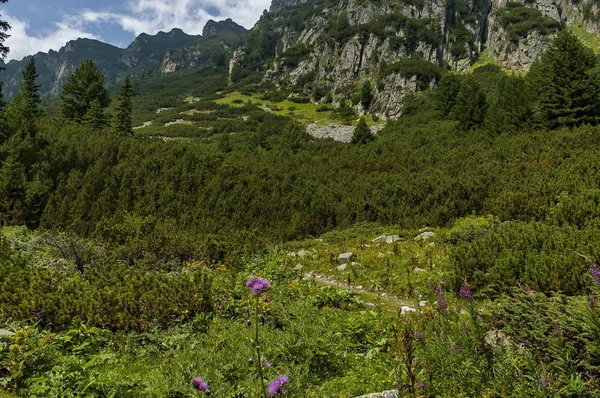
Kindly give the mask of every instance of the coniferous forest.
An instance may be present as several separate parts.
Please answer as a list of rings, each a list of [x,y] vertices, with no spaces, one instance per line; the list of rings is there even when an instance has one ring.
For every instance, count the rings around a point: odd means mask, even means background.
[[[393,397],[600,397],[600,62],[596,52],[565,27],[526,73],[514,73],[494,63],[483,63],[465,72],[454,72],[414,57],[386,68],[415,69],[419,88],[405,97],[401,117],[384,121],[369,113],[377,80],[359,85],[338,103],[326,92],[319,101],[294,95],[295,88],[258,79],[261,68],[231,74],[220,53],[199,67],[153,76],[125,76],[115,84],[90,58],[77,66],[56,97],[41,93],[35,56],[28,59],[17,94],[0,97],[0,397],[270,397],[355,397],[389,390]],[[316,138],[305,131],[316,118],[356,126],[348,143]],[[285,61],[297,65],[306,48],[287,48]],[[0,21],[0,57],[6,54],[7,23]],[[263,39],[252,32],[240,40],[249,47]],[[370,127],[381,124],[385,127],[373,135]],[[544,20],[544,29],[558,29]]]

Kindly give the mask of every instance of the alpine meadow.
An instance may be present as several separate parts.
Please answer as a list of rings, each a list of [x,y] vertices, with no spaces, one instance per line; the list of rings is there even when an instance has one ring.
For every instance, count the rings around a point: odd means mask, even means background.
[[[91,38],[71,40],[58,49],[12,60],[10,36],[22,34],[3,7],[20,0],[0,0],[0,239],[0,398],[148,397],[291,398],[560,397],[600,398],[600,5],[594,0],[274,0],[250,30],[229,19],[206,22],[201,35],[188,34],[176,25],[170,32],[140,33],[126,49]]]

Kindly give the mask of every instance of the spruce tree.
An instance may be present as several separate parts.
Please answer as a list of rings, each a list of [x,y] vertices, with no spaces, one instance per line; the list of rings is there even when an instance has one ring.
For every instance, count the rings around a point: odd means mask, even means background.
[[[497,134],[509,131],[516,131],[521,129],[530,125],[532,120],[532,100],[529,87],[526,83],[524,78],[517,76],[509,76],[505,75],[500,80],[497,85],[495,97],[489,108],[486,116],[485,125],[489,131]]]
[[[361,117],[357,125],[354,130],[351,142],[353,144],[359,144],[361,145],[366,144],[375,139],[375,137],[372,133],[364,118],[365,117]]]
[[[109,106],[110,102],[110,97],[104,85],[104,74],[97,70],[96,64],[91,60],[87,60],[79,65],[69,79],[63,86],[63,92],[61,95],[61,113],[65,119],[74,121],[78,123],[82,123],[84,118],[88,113],[95,102],[97,102],[96,107],[103,109]],[[93,113],[100,115],[97,108]],[[99,121],[91,124],[95,124],[102,123]],[[88,114],[88,120],[86,124],[90,123]]]
[[[434,106],[444,117],[449,116],[456,104],[456,100],[461,87],[462,80],[463,80],[462,76],[456,73],[447,73],[442,78],[439,83],[435,92],[434,101]]]
[[[94,100],[91,105],[87,112],[83,117],[81,121],[81,124],[95,130],[103,129],[109,125],[109,121],[108,117],[104,111],[104,108],[99,100]]]
[[[23,79],[20,85],[20,90],[27,100],[28,105],[32,114],[37,117],[41,116],[42,112],[41,107],[41,98],[39,92],[41,85],[35,83],[39,76],[36,71],[35,60],[32,56],[22,72]]]
[[[133,89],[129,77],[126,77],[124,82],[120,89],[118,96],[119,104],[117,108],[117,113],[114,120],[113,130],[116,135],[123,136],[128,136],[133,134],[132,123],[132,103],[131,98],[133,93]]]
[[[592,49],[586,47],[571,31],[562,30],[546,52],[532,67],[527,78],[535,93],[534,114],[537,124],[553,129],[563,126],[571,127],[586,123],[593,124],[600,122],[600,81],[594,72],[597,65],[597,59]]]
[[[362,86],[361,88],[360,97],[360,101],[363,107],[363,109],[367,110],[369,109],[373,99],[372,87],[371,82],[367,80]]]

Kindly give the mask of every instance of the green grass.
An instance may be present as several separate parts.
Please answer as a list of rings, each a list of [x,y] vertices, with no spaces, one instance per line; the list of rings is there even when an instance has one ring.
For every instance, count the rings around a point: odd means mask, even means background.
[[[597,34],[590,32],[586,30],[582,23],[575,23],[577,24],[570,25],[569,28],[585,45],[592,49],[597,53],[600,51],[600,38]]]
[[[240,107],[249,101],[263,108],[267,108],[277,115],[288,116],[292,117],[301,123],[306,124],[315,123],[321,125],[326,125],[331,123],[340,124],[340,119],[335,112],[329,111],[321,112],[317,112],[318,105],[311,103],[296,103],[289,100],[285,100],[277,103],[268,101],[261,100],[260,95],[256,94],[250,96],[242,94],[239,92],[234,92],[228,94],[224,97],[214,102],[235,107]],[[373,125],[381,124],[381,122],[376,122],[370,115],[365,117],[368,124]],[[353,118],[353,125],[357,124],[359,117],[357,116]]]

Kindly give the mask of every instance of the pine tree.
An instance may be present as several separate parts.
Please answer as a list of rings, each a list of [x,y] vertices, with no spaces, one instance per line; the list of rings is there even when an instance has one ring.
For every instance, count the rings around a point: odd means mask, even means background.
[[[100,101],[98,100],[94,100],[91,105],[89,109],[82,119],[81,124],[95,130],[103,129],[109,125],[109,120]]]
[[[63,92],[61,96],[61,113],[65,119],[81,123],[90,110],[94,102],[97,102],[96,106],[103,109],[109,106],[110,102],[110,98],[104,84],[104,74],[97,70],[96,64],[91,60],[86,60],[76,68],[74,72],[67,82],[63,86]],[[94,113],[99,114],[97,108]]]
[[[229,134],[226,133],[221,136],[219,140],[218,145],[220,152],[224,153],[228,153],[232,151],[232,145],[231,143]]]
[[[355,129],[354,130],[351,142],[353,144],[359,144],[361,145],[366,144],[375,139],[375,137],[372,133],[364,118],[365,117],[361,117]]]
[[[123,136],[128,136],[133,134],[132,123],[132,103],[131,99],[133,92],[132,85],[128,76],[127,76],[123,84],[120,89],[118,96],[119,104],[117,108],[117,113],[114,120],[113,130],[116,135]]]
[[[0,81],[0,112],[6,106],[6,102],[4,100],[3,86],[3,82]]]
[[[22,72],[23,80],[20,85],[20,90],[27,99],[31,112],[34,116],[38,117],[42,115],[42,111],[40,107],[41,103],[41,98],[39,92],[41,85],[35,83],[39,76],[36,71],[35,60],[32,56]]]
[[[482,125],[484,121],[487,107],[485,95],[478,84],[473,78],[469,76],[462,83],[456,99],[456,103],[450,114],[453,119],[458,121],[458,128],[462,130],[468,130]]]
[[[537,123],[551,129],[563,126],[577,126],[585,123],[596,124],[600,121],[600,82],[593,69],[597,66],[597,60],[592,50],[583,45],[573,33],[567,30],[562,30],[545,54],[532,66],[527,78],[535,93],[534,114]]]

